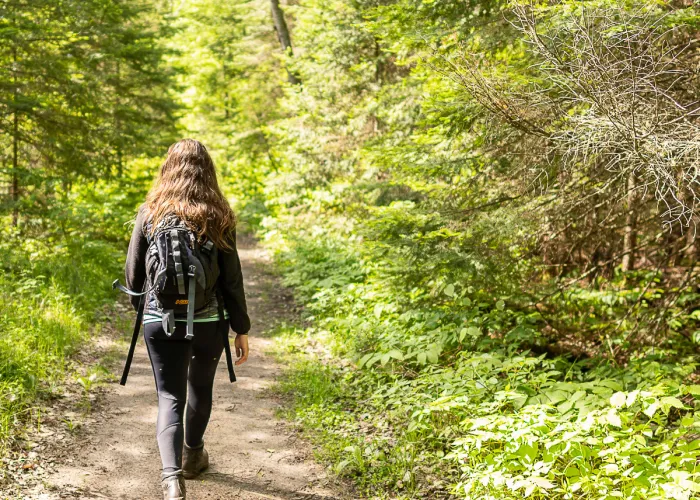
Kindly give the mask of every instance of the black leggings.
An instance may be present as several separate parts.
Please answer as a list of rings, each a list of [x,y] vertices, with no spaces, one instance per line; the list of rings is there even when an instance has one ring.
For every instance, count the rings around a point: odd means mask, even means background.
[[[145,324],[144,333],[149,356],[153,369],[158,397],[157,440],[161,457],[164,474],[178,472],[182,466],[183,438],[188,447],[196,447],[203,445],[203,436],[209,420],[212,406],[212,389],[217,365],[223,350],[223,335],[228,333],[229,323],[225,321],[194,323],[194,338],[190,341],[184,339],[186,327],[186,323],[178,322],[172,337],[167,337],[160,322]],[[186,423],[183,433],[183,417],[186,401],[187,407],[185,418]]]

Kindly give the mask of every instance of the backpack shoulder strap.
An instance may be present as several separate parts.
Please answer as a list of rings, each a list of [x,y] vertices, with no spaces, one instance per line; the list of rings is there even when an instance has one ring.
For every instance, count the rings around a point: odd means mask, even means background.
[[[128,375],[133,358],[136,345],[139,336],[140,328],[143,319],[145,304],[144,295],[141,293],[136,319],[134,324],[131,342],[127,357],[120,382],[123,387],[126,383]]]
[[[236,380],[228,333],[229,329],[228,324],[226,330],[222,332],[223,338],[223,342],[230,382],[232,383],[236,381]],[[219,318],[220,321],[224,321],[225,319],[223,298],[217,284],[216,289],[216,295]]]
[[[177,278],[178,290],[181,295],[185,295],[185,280],[182,257],[182,246],[184,243],[180,241],[178,229],[171,229],[170,232],[172,244],[173,256]]]
[[[193,264],[189,266],[188,275],[189,279],[188,286],[187,320],[186,333],[185,339],[189,340],[193,338],[194,308],[195,310],[195,280],[196,268]]]

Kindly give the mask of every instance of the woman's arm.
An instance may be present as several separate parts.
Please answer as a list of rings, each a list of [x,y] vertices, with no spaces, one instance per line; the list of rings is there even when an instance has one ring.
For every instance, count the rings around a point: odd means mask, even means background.
[[[220,273],[218,284],[222,296],[224,301],[224,306],[229,315],[230,327],[238,334],[247,334],[250,329],[250,319],[247,312],[247,305],[244,291],[243,278],[240,262],[236,247],[235,231],[232,236],[232,250],[227,250],[219,249],[219,261]]]
[[[126,287],[134,291],[138,292],[142,291],[146,280],[146,275],[145,262],[148,245],[144,232],[144,210],[142,206],[137,215],[129,245],[125,269]],[[134,309],[138,309],[139,297],[130,296]]]

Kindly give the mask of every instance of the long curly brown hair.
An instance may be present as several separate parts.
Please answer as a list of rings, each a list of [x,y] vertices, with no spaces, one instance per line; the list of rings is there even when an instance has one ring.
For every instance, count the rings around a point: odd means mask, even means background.
[[[170,146],[167,157],[161,167],[158,178],[146,198],[146,207],[152,234],[162,220],[174,216],[178,218],[201,239],[208,238],[220,249],[230,250],[232,246],[232,234],[236,224],[236,218],[227,200],[219,188],[214,164],[205,146],[198,141],[191,139],[184,139]]]

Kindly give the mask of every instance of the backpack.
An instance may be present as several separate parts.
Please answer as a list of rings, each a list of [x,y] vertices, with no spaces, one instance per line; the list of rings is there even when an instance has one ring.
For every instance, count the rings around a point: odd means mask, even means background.
[[[194,232],[178,219],[172,217],[161,222],[153,232],[150,223],[145,226],[148,244],[146,255],[146,272],[148,289],[140,293],[128,289],[120,284],[117,279],[112,286],[132,296],[142,296],[151,293],[162,313],[163,329],[170,337],[175,331],[175,315],[186,315],[187,321],[186,340],[193,338],[193,326],[194,312],[206,306],[216,291],[216,284],[219,274],[217,249],[211,240],[198,241]]]
[[[187,316],[186,340],[193,339],[194,312],[207,305],[214,294],[216,293],[220,320],[224,318],[223,300],[216,286],[220,271],[218,264],[218,250],[211,240],[198,241],[196,234],[177,218],[170,218],[158,224],[154,232],[149,222],[145,226],[148,244],[146,255],[146,282],[144,291],[138,292],[131,290],[120,284],[118,279],[113,282],[112,287],[130,295],[140,297],[140,301],[131,344],[120,384],[125,385],[143,317],[144,307],[144,297],[151,292],[162,312],[163,329],[170,337],[175,331],[175,314]],[[234,382],[235,378],[227,330],[224,336],[224,342],[230,381]]]
[[[147,282],[151,285],[149,289],[162,312],[164,331],[170,336],[175,331],[175,315],[187,315],[187,340],[192,338],[194,313],[207,305],[214,294],[219,272],[217,249],[211,240],[199,242],[195,233],[181,222],[176,220],[169,223],[162,223],[153,233],[150,226],[146,226],[149,244],[146,255],[146,266]]]

